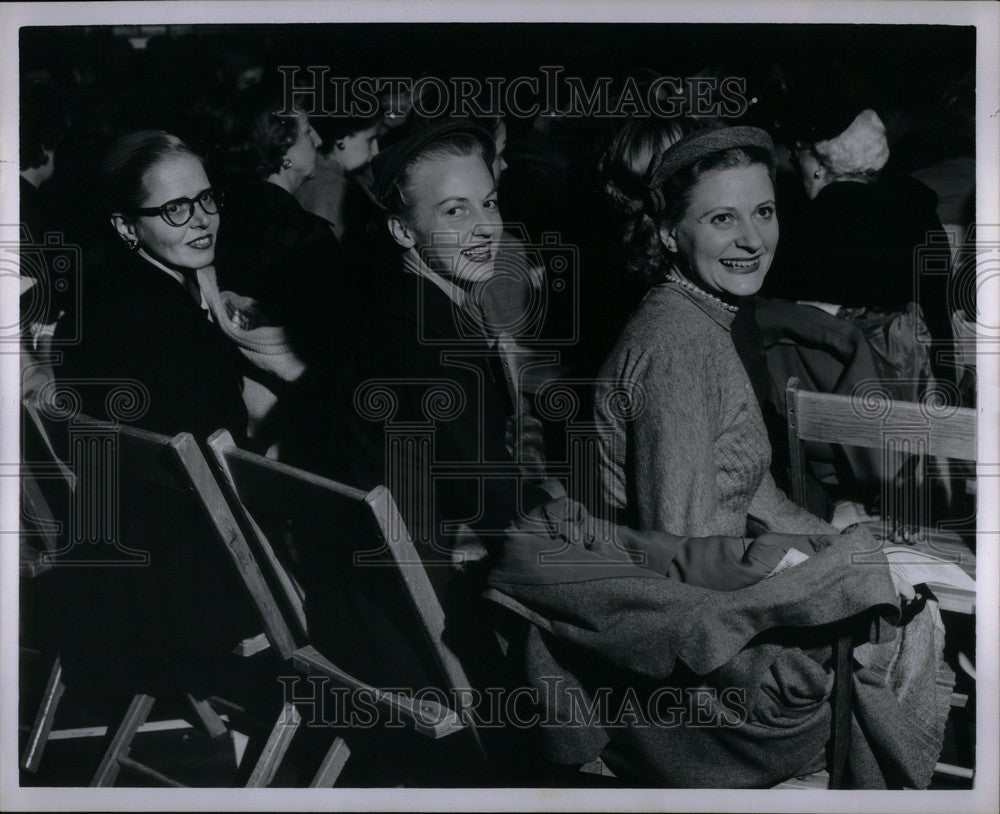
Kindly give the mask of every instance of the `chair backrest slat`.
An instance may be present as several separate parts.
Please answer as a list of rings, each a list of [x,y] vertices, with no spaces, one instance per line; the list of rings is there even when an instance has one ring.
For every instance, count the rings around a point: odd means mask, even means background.
[[[292,528],[321,534],[330,546],[344,545],[362,560],[392,564],[399,577],[441,674],[451,687],[465,689],[471,686],[459,661],[444,642],[445,621],[444,612],[392,497],[385,487],[379,486],[368,493],[303,471],[237,448],[228,434],[220,430],[209,439],[209,446],[234,493],[234,497],[245,509],[248,521],[257,529],[273,527],[274,514],[287,519]],[[275,556],[266,559],[278,577],[285,567]],[[485,754],[479,734],[471,725],[470,731],[481,754]],[[467,710],[457,710],[463,721],[471,722]]]
[[[308,636],[303,593],[294,577],[276,555],[272,544],[254,516],[254,507],[280,507],[290,505],[289,501],[295,499],[294,489],[289,490],[286,470],[297,471],[271,460],[245,452],[236,445],[228,431],[219,430],[209,438],[208,445],[223,485],[230,490],[230,501],[236,511],[240,512],[252,549],[267,569],[284,612],[286,624],[297,639],[305,640]]]
[[[926,454],[966,460],[976,460],[977,426],[975,411],[967,408],[934,408],[917,403],[888,400],[874,404],[850,397],[789,389],[789,404],[794,398],[799,441],[818,441],[880,449],[894,438],[910,438],[923,444],[922,451]]]
[[[65,461],[65,453],[58,453],[53,422],[46,421],[43,409],[33,397],[22,401],[21,452],[21,500],[22,506],[21,541],[22,569],[32,577],[51,569],[54,557],[58,553],[69,503],[76,484],[76,477]],[[37,550],[30,541],[32,537],[40,539],[44,551]]]
[[[790,377],[786,387],[788,437],[791,460],[791,488],[793,500],[801,506],[806,506],[806,456],[804,442],[813,441],[888,450],[973,461],[977,460],[977,421],[975,411],[967,408],[941,407],[893,400],[888,398],[873,400],[836,395],[815,393],[801,390],[798,378]]]
[[[395,563],[416,611],[422,621],[422,625],[439,667],[452,688],[470,688],[471,684],[460,662],[444,643],[445,616],[418,554],[389,491],[383,486],[378,486],[364,498],[374,517],[383,538]],[[402,534],[394,530],[401,529]]]
[[[244,585],[272,646],[283,658],[289,658],[294,648],[294,640],[240,528],[197,443],[189,433],[181,433],[173,438],[122,425],[118,429],[119,471],[122,478],[135,480],[174,492],[188,492],[202,509],[204,518],[213,535],[221,544]]]

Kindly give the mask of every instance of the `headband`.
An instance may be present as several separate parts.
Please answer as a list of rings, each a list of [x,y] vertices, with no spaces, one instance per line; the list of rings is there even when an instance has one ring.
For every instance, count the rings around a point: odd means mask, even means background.
[[[677,173],[711,154],[729,149],[750,147],[765,150],[774,161],[774,142],[767,132],[756,127],[738,126],[696,130],[684,136],[663,152],[653,156],[645,174],[645,183],[648,193],[648,198],[655,213],[662,212],[665,206],[663,187],[666,182]]]

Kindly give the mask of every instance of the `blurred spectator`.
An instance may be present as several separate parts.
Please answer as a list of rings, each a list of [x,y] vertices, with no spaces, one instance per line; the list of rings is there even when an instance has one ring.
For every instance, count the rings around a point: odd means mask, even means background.
[[[313,124],[321,139],[314,176],[305,182],[296,193],[296,198],[305,209],[329,222],[339,240],[354,243],[363,239],[364,230],[374,212],[365,193],[356,186],[357,182],[370,182],[370,161],[378,154],[381,111],[370,116],[344,115],[315,117]],[[350,95],[342,101],[345,112],[356,102]]]
[[[822,303],[859,323],[872,342],[887,336],[880,344],[886,367],[901,372],[896,378],[927,378],[930,371],[912,363],[915,356],[927,358],[930,338],[948,348],[952,334],[947,272],[926,273],[926,261],[931,254],[950,270],[949,248],[929,244],[933,234],[944,235],[935,211],[936,197],[927,187],[914,180],[881,172],[890,158],[885,127],[875,110],[863,109],[844,126],[842,118],[822,132],[817,126],[797,141],[795,155],[801,178],[810,202],[797,231],[786,235],[789,244],[784,251],[783,278],[772,282],[766,293],[799,301]],[[953,372],[938,364],[936,354],[929,359],[936,375],[954,378]]]

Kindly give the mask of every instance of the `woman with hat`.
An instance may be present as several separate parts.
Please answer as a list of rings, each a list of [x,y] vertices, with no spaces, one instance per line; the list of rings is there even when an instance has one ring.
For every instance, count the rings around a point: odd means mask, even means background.
[[[768,288],[769,295],[833,306],[828,309],[860,326],[879,354],[889,360],[886,377],[927,381],[933,366],[934,376],[954,379],[954,370],[927,356],[930,340],[950,344],[953,334],[948,290],[952,263],[945,233],[935,211],[936,195],[922,183],[888,170],[890,153],[886,128],[876,111],[868,108],[856,113],[856,106],[840,118],[818,119],[796,142],[794,156],[808,200],[797,228],[784,248],[780,272]],[[883,339],[890,333],[911,338],[900,347]],[[919,398],[919,391],[902,389],[894,395],[913,400]],[[915,346],[912,337],[923,337],[920,347]]]
[[[731,331],[742,301],[759,291],[773,259],[779,235],[773,180],[775,161],[772,139],[766,132],[749,126],[694,130],[654,157],[646,173],[646,198],[629,231],[628,267],[650,287],[603,365],[595,392],[594,412],[600,438],[603,511],[630,527],[662,530],[681,535],[743,535],[749,526],[790,533],[833,533],[833,527],[794,505],[777,487],[768,471],[771,453],[767,433],[747,373],[734,346]]]

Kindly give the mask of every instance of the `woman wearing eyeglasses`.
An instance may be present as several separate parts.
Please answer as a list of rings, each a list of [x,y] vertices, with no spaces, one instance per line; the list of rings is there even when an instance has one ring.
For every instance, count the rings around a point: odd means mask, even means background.
[[[186,431],[202,442],[217,429],[225,428],[244,444],[248,417],[241,392],[238,352],[209,309],[206,273],[214,261],[220,226],[219,204],[201,161],[179,138],[157,129],[124,134],[114,142],[99,168],[104,211],[109,220],[103,244],[83,256],[84,283],[79,324],[80,344],[66,348],[64,365],[56,366],[57,405],[75,402],[92,418],[122,422],[170,436]],[[120,568],[102,563],[117,554],[115,545],[91,545],[73,555],[92,559],[93,568],[63,569],[53,589],[57,593],[58,645],[68,686],[86,686],[91,694],[182,691],[206,698],[223,663],[218,656],[248,634],[240,587],[219,543],[161,492],[128,476],[119,478],[112,489],[121,511],[114,528],[114,542],[149,556],[146,568]],[[84,464],[78,470],[78,485],[85,495],[102,486],[92,483],[106,470]],[[98,510],[97,523],[112,522]]]
[[[185,430],[201,440],[222,426],[241,439],[246,434],[247,416],[241,393],[238,353],[215,324],[197,274],[214,262],[220,224],[219,203],[201,161],[181,139],[160,130],[146,130],[123,135],[112,144],[100,168],[103,204],[110,221],[104,242],[82,258],[84,283],[79,324],[80,343],[65,350],[64,363],[56,371],[60,386],[76,391],[83,412],[95,418],[125,421],[169,436]]]

